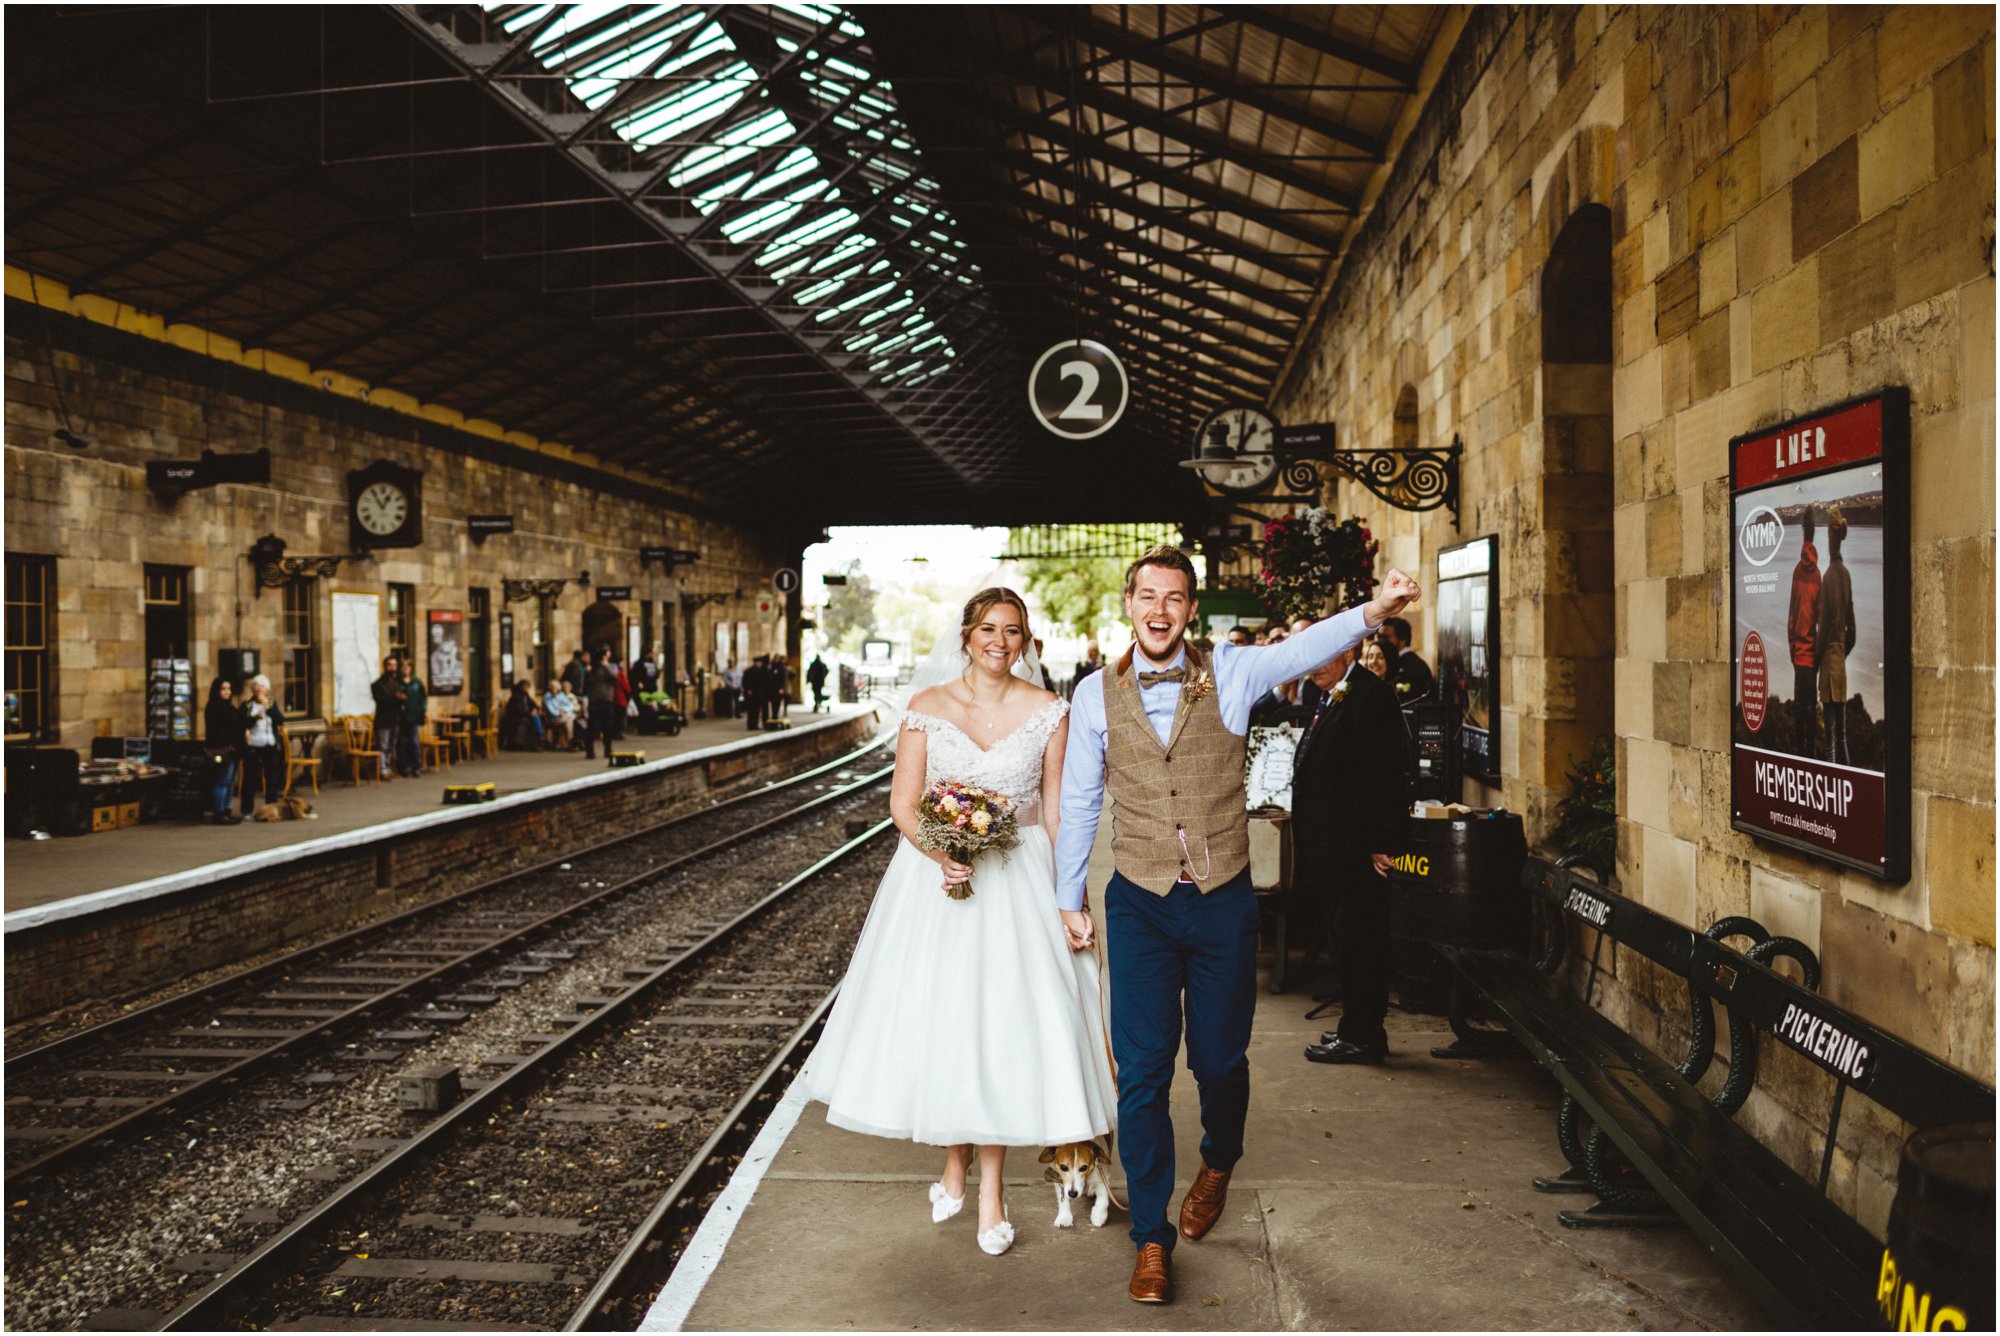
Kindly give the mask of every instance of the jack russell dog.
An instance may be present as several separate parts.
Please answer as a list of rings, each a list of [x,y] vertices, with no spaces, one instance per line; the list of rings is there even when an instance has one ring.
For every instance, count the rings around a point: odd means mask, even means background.
[[[1103,1141],[1069,1143],[1045,1149],[1038,1158],[1045,1168],[1045,1179],[1054,1185],[1057,1207],[1054,1227],[1061,1228],[1073,1227],[1072,1201],[1087,1193],[1095,1198],[1090,1214],[1092,1227],[1104,1227],[1112,1204],[1125,1208],[1112,1194],[1107,1173],[1110,1151]]]

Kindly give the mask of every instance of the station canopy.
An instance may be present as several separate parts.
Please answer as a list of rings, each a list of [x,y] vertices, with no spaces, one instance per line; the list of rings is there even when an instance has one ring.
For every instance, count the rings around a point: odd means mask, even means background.
[[[709,496],[748,520],[782,524],[1180,519],[1199,506],[1185,458],[1198,420],[1226,402],[1266,400],[1386,169],[1446,12],[1434,6],[461,5],[391,6],[15,6],[7,22],[7,240],[9,264],[63,284],[480,418]],[[1059,441],[1030,417],[1026,376],[1041,349],[1080,336],[1113,346],[1131,373],[1133,404],[1119,425],[1091,442]]]

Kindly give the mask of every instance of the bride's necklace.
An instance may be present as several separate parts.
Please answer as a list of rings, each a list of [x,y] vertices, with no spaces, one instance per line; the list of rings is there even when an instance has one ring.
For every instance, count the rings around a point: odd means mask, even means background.
[[[981,719],[978,712],[982,708],[976,693],[968,681],[966,684],[968,700],[966,711],[968,718],[977,724],[981,724],[986,731],[990,732],[998,728],[998,720],[993,718]]]

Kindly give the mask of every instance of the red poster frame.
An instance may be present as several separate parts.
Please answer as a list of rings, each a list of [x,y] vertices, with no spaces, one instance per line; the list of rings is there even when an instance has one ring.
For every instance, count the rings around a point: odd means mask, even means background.
[[[1729,638],[1731,667],[1731,824],[1736,831],[1897,884],[1909,880],[1911,754],[1909,396],[1905,387],[1892,387],[1735,437],[1730,442]],[[1745,737],[1762,731],[1773,676],[1785,671],[1786,645],[1745,629],[1738,605],[1748,573],[1772,561],[1755,559],[1768,524],[1784,525],[1773,505],[1752,509],[1738,521],[1744,498],[1774,498],[1786,489],[1872,464],[1880,468],[1882,552],[1879,612],[1882,646],[1881,771],[1755,747]],[[1746,679],[1753,686],[1745,709]]]

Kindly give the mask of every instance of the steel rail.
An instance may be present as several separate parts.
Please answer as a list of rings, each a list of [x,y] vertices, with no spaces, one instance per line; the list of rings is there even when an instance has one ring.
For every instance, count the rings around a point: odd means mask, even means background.
[[[634,1330],[638,1315],[617,1312],[619,1305],[643,1294],[650,1298],[671,1272],[662,1270],[667,1232],[679,1224],[697,1222],[705,1214],[710,1192],[726,1184],[737,1162],[757,1137],[769,1112],[758,1107],[773,1104],[783,1094],[780,1078],[792,1073],[800,1059],[814,1047],[839,990],[835,985],[787,1041],[632,1234],[627,1243],[575,1311],[562,1330]]]
[[[544,1045],[279,1231],[171,1313],[155,1331],[226,1331],[250,1287],[268,1283],[326,1230],[369,1205],[443,1148],[462,1127],[472,1126],[510,1100],[527,1096],[574,1048],[607,1032],[651,995],[820,874],[894,828],[894,820],[884,819],[806,868],[702,939],[637,981],[623,993]]]
[[[271,1066],[277,1059],[309,1041],[321,1041],[350,1024],[512,948],[519,943],[631,889],[885,779],[894,768],[879,771],[752,826],[742,828],[690,852],[641,871],[379,993],[357,999],[357,1005],[288,1035],[273,1046],[247,1051],[244,1058],[213,1071],[196,1074],[192,1083],[123,1115],[4,1173],[4,1186],[11,1195],[19,1184],[64,1167],[85,1149],[169,1115],[188,1112],[226,1094],[223,1088]],[[524,873],[509,874],[504,881],[548,868],[545,863]],[[623,837],[590,848],[594,852],[632,837]]]

